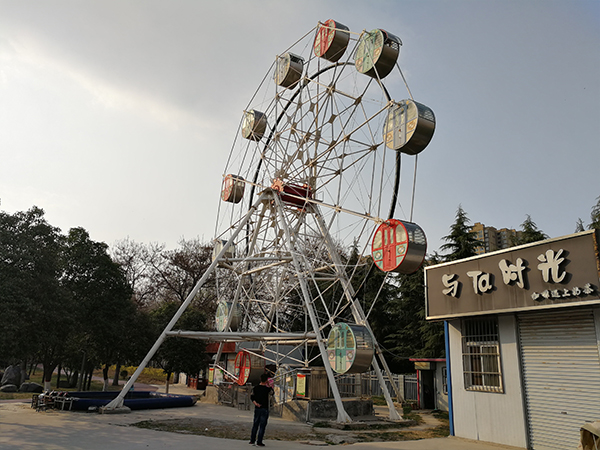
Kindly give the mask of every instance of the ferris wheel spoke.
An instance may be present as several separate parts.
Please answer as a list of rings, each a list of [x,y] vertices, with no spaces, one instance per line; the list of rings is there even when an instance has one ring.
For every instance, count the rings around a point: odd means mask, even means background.
[[[328,360],[325,337],[342,322],[366,324],[365,337],[370,331],[354,286],[363,286],[375,258],[370,254],[381,227],[395,224],[390,214],[399,202],[400,148],[420,125],[412,118],[433,117],[433,113],[415,102],[394,102],[382,82],[394,53],[399,51],[400,40],[380,29],[355,36],[345,26],[328,20],[326,28],[319,24],[313,40],[302,39],[277,57],[271,69],[272,83],[263,82],[248,105],[227,161],[225,173],[229,180],[219,210],[215,235],[219,241],[234,240],[235,249],[220,262],[216,283],[220,298],[231,299],[240,304],[243,312],[242,327],[261,333],[284,334],[300,330],[318,336],[310,343],[305,339],[273,357],[269,362],[306,365],[317,357]],[[231,238],[258,192],[263,200],[261,207],[253,211],[242,232]],[[333,385],[333,366],[326,364],[326,371]],[[343,409],[339,393],[334,395],[339,411]],[[255,355],[269,348],[264,340]],[[301,358],[293,348],[307,350]],[[316,345],[318,353],[307,351]]]

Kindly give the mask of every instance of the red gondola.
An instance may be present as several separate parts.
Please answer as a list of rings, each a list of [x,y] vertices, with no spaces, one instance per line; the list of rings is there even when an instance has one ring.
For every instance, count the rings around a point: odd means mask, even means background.
[[[395,219],[390,219],[378,227],[373,238],[372,245],[372,257],[375,263],[382,271],[409,274],[416,272],[424,261],[427,246],[425,234],[419,226],[413,223],[405,222]]]

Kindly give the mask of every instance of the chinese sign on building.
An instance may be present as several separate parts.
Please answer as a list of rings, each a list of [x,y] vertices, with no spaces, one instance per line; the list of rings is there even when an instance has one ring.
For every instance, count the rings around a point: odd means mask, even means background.
[[[427,319],[437,319],[482,314],[556,307],[582,303],[600,303],[599,280],[598,238],[595,230],[570,236],[512,248],[459,261],[427,267],[425,273]]]

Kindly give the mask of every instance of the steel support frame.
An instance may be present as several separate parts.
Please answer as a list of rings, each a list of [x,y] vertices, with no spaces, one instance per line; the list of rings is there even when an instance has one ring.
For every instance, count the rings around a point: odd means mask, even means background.
[[[261,203],[263,203],[266,194],[264,192],[248,211],[240,223],[239,223],[231,237],[223,247],[217,256],[194,287],[168,324],[167,325],[146,356],[140,364],[132,376],[125,385],[115,399],[114,399],[101,409],[105,410],[112,410],[123,407],[125,394],[127,394],[143,370],[160,347],[166,338],[168,333],[172,330],[174,326],[217,266],[230,246]]]
[[[401,418],[395,407],[386,385],[381,369],[377,361],[378,356],[389,377],[390,372],[387,363],[384,358],[378,343],[367,320],[366,316],[362,307],[356,298],[354,290],[343,268],[344,266],[336,250],[323,218],[318,207],[313,205],[312,210],[335,267],[339,279],[342,284],[345,296],[350,304],[352,313],[356,323],[367,327],[372,337],[375,349],[375,354],[372,364],[377,376],[389,410],[389,416],[391,420],[400,420]],[[402,397],[395,383],[390,379],[392,385],[394,389],[399,402],[403,401]]]
[[[262,218],[265,211],[267,202],[272,201],[276,208],[276,212],[286,236],[286,241],[299,282],[307,312],[315,334],[310,336],[316,339],[323,362],[328,361],[324,340],[313,306],[303,261],[294,250],[294,240],[293,232],[285,215],[283,203],[278,195],[269,189],[264,191],[236,227],[232,235],[187,297],[148,353],[116,398],[102,408],[106,410],[112,410],[123,407],[124,397],[134,384],[138,377],[167,337],[178,333],[173,331],[174,326],[206,281],[222,260],[226,252],[261,204],[263,204]],[[372,334],[363,310],[354,297],[352,286],[343,269],[343,265],[335,248],[320,212],[317,207],[313,206],[310,211],[316,218],[322,236],[333,260],[336,271],[350,305],[355,321],[367,327]],[[335,375],[330,365],[324,364],[327,375],[338,411],[337,422],[343,423],[352,421],[345,409],[335,379]],[[400,418],[393,404],[377,361],[374,356],[373,365],[376,372],[390,411],[390,418],[396,420]],[[381,353],[376,341],[373,337],[377,354],[388,372],[387,364]],[[236,293],[235,303],[239,300],[239,294]],[[231,319],[231,314],[227,322],[228,327]],[[221,353],[221,344],[217,353]],[[401,398],[396,389],[397,398]]]
[[[292,233],[283,209],[283,203],[278,195],[274,195],[274,203],[283,229],[286,234],[288,249],[291,254],[295,270],[297,274],[304,301],[313,329],[316,334],[318,347],[321,355],[334,399],[338,411],[337,418],[337,423],[347,423],[352,421],[345,409],[335,379],[332,367],[327,363],[328,359],[323,336],[313,307],[304,268],[303,264],[294,248],[294,241]]]

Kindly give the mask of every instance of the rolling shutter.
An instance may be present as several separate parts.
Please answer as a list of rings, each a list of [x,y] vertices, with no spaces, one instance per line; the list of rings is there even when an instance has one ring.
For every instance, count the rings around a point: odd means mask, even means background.
[[[579,443],[580,427],[588,421],[600,420],[600,362],[598,340],[595,328],[593,309],[578,309],[535,313],[519,315],[519,330],[530,444],[533,450],[555,450],[576,449]]]

